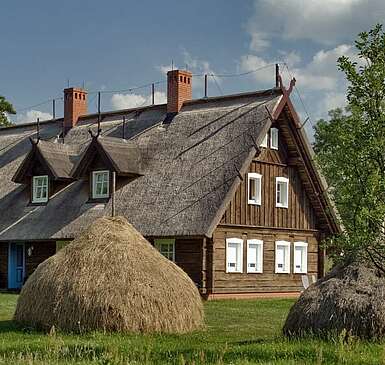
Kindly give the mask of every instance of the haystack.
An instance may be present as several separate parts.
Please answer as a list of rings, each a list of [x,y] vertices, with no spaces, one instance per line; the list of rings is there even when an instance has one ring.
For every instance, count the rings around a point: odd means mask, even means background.
[[[291,309],[283,329],[284,334],[290,336],[299,336],[311,333],[323,336],[327,336],[332,333],[337,334],[343,333],[369,339],[379,338],[385,336],[385,278],[376,268],[363,264],[352,263],[348,265],[335,267],[331,272],[304,291],[298,300]]]
[[[203,308],[200,295],[195,285],[183,270],[164,257],[122,217],[98,219],[80,236],[56,254],[40,264],[36,270],[29,278],[22,289],[18,302],[14,318],[19,323],[36,328],[48,330],[54,326],[59,330],[80,332],[96,330],[126,332],[146,332],[181,333],[194,330],[202,326],[203,318]]]

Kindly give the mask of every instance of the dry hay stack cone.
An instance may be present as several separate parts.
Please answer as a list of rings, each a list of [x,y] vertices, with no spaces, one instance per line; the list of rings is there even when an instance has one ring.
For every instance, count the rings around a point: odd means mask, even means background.
[[[291,309],[283,329],[284,334],[288,336],[299,336],[310,334],[325,336],[344,333],[362,338],[373,339],[382,338],[385,334],[385,278],[378,270],[367,265],[354,263],[349,265],[335,267],[331,272],[304,291]]]
[[[41,263],[22,288],[14,317],[17,322],[31,327],[48,330],[54,326],[59,330],[79,332],[96,330],[126,332],[147,332],[181,333],[198,329],[203,324],[203,307],[200,295],[195,285],[183,270],[164,257],[122,217],[97,219],[84,233],[53,256]]]

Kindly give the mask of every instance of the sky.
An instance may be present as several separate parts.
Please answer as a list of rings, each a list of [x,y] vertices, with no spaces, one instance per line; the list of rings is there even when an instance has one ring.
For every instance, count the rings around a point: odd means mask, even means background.
[[[195,75],[210,74],[209,91],[210,96],[258,90],[274,86],[274,64],[278,62],[286,85],[293,76],[297,79],[297,91],[292,96],[302,120],[310,117],[306,127],[308,134],[312,134],[311,126],[321,117],[327,117],[328,110],[345,105],[346,80],[336,65],[338,57],[345,55],[357,59],[354,42],[359,32],[368,30],[385,19],[385,0],[195,0],[191,1],[173,0],[152,1],[100,0],[54,1],[43,0],[25,1],[15,0],[3,2],[0,17],[1,50],[0,55],[0,93],[13,103],[18,113],[10,118],[16,123],[34,122],[38,116],[43,120],[52,118],[52,99],[56,99],[57,116],[61,116],[63,111],[62,97],[64,87],[71,86],[85,86],[89,93],[89,111],[96,111],[96,91],[102,91],[102,110],[106,111],[150,104],[150,86],[133,89],[156,81],[155,103],[165,103],[166,71],[171,68],[187,68]],[[193,97],[198,98],[204,95],[203,76],[193,76]]]

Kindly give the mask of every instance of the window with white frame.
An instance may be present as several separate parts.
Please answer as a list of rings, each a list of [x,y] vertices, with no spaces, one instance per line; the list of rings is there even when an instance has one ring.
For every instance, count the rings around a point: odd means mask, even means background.
[[[261,175],[257,173],[248,173],[248,204],[261,205],[261,187],[262,175]]]
[[[170,260],[174,262],[175,262],[175,239],[156,239],[155,242],[155,246],[161,254]]]
[[[262,273],[263,271],[263,242],[262,240],[254,239],[249,239],[251,240],[247,240],[247,273]]]
[[[262,141],[260,145],[260,147],[262,147],[267,148],[268,146],[268,133],[266,133],[263,140]]]
[[[226,241],[226,272],[231,273],[241,273],[243,270],[243,240],[238,238],[227,238]]]
[[[47,175],[42,175],[44,176],[34,176],[32,180],[32,202],[35,203],[43,203],[48,202],[48,184],[49,180]]]
[[[279,135],[278,129],[276,128],[271,128],[270,131],[270,148],[278,150],[279,142],[278,133]]]
[[[278,273],[290,273],[290,242],[284,241],[276,241],[275,254],[275,272]]]
[[[109,172],[108,170],[105,170],[101,171],[93,171],[92,174],[92,198],[97,199],[104,198],[108,198],[109,196]]]
[[[304,274],[307,273],[307,259],[308,243],[306,242],[294,242],[294,273],[300,273]]]
[[[288,208],[288,197],[289,183],[289,179],[285,177],[277,177],[276,180],[276,207],[279,207]]]

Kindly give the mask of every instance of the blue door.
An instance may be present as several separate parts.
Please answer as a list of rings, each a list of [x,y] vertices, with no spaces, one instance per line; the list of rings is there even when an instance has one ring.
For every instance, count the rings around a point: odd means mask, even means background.
[[[8,277],[8,288],[13,289],[20,289],[23,285],[25,274],[25,250],[24,243],[9,243],[9,254]]]

